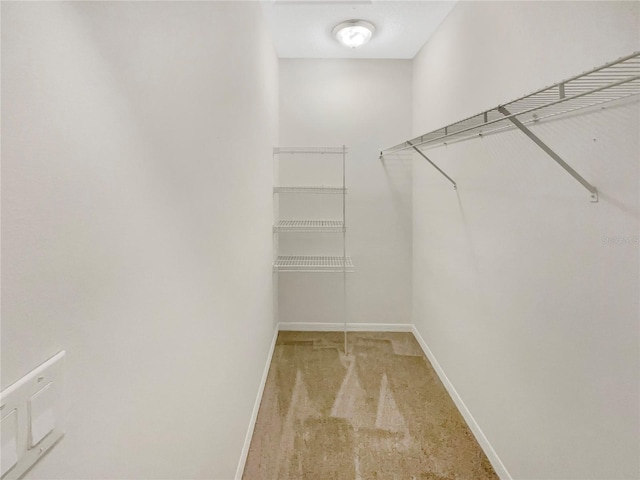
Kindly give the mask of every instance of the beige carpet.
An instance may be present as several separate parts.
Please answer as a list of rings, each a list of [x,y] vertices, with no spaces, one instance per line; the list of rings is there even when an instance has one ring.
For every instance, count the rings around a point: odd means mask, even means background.
[[[330,332],[281,332],[278,337],[243,477],[247,480],[279,480],[302,479],[314,480],[395,479],[399,480],[496,479],[494,471],[411,333],[349,333],[349,356],[343,354],[343,334]]]

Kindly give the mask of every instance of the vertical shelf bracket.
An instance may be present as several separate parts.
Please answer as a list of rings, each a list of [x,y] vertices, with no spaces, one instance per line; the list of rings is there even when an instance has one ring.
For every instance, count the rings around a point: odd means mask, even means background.
[[[343,224],[343,304],[344,350],[345,358],[348,354],[347,322],[348,321],[347,302],[347,266],[346,243],[346,147],[344,144],[342,147],[342,202],[343,216],[342,220]]]
[[[431,160],[420,150],[410,142],[407,142],[416,152],[426,160],[441,174],[450,182],[452,183],[454,189],[457,189],[457,185],[455,181],[450,177]]]
[[[498,111],[502,114],[546,153],[567,172],[590,192],[591,196],[591,203],[598,203],[598,192],[596,188],[588,182],[538,137],[503,106],[499,106]],[[560,95],[562,96],[564,92],[564,87],[560,91]]]

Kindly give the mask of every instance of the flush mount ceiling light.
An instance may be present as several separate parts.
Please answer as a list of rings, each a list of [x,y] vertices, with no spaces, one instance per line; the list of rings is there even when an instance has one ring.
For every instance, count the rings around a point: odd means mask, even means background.
[[[345,46],[351,48],[356,48],[368,42],[372,36],[375,30],[375,26],[368,22],[360,20],[349,20],[339,24],[333,28],[332,32],[340,43]]]

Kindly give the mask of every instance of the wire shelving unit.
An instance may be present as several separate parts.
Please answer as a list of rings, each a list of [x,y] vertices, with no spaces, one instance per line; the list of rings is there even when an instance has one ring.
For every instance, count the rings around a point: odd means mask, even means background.
[[[551,157],[591,193],[592,202],[598,202],[598,190],[572,168],[526,126],[549,118],[600,105],[640,94],[640,52],[635,52],[624,57],[534,92],[530,94],[430,132],[416,137],[384,150],[380,154],[381,158],[387,155],[410,149],[414,150],[430,163],[457,188],[456,182],[430,160],[423,151],[429,148],[472,139],[514,128],[519,129]]]
[[[276,155],[297,155],[301,158],[319,155],[328,155],[341,157],[342,175],[342,185],[276,185],[273,189],[273,194],[318,194],[341,195],[342,203],[342,219],[277,219],[273,225],[274,239],[274,256],[273,269],[276,274],[297,272],[316,273],[342,273],[343,279],[343,312],[344,334],[344,353],[348,352],[347,337],[347,274],[355,271],[351,257],[347,255],[346,244],[346,197],[347,191],[345,177],[345,172],[347,148],[343,147],[277,147],[273,148],[274,162]],[[342,255],[281,255],[279,251],[279,238],[280,234],[305,233],[342,233]],[[276,276],[276,286],[279,283]]]
[[[342,219],[334,220],[280,219],[273,224],[273,232],[277,234],[298,232],[317,233],[343,233],[343,257],[327,256],[282,256],[277,254],[273,264],[274,272],[337,272],[350,273],[354,271],[352,260],[346,253],[346,198],[347,190],[345,182],[345,168],[347,147],[274,147],[273,152],[274,156],[286,154],[303,155],[342,155],[342,185],[295,185],[275,186],[273,190],[275,194],[299,193],[306,194],[342,194]],[[336,265],[336,258],[342,259],[340,265]]]
[[[309,232],[340,233],[345,231],[343,220],[280,220],[273,226],[273,231],[281,233],[288,232]]]
[[[274,264],[280,272],[331,272],[340,273],[346,270],[346,272],[353,272],[354,268],[351,257],[335,256],[278,256]]]
[[[336,154],[341,155],[347,151],[344,147],[274,147],[273,152],[275,154]]]
[[[321,185],[317,186],[307,185],[286,185],[284,186],[275,186],[273,190],[274,193],[283,194],[344,194],[348,193],[346,188],[339,186],[329,186]]]

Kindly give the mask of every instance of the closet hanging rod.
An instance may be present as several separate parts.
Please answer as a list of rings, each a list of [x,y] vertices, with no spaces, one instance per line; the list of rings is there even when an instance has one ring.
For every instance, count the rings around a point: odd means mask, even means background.
[[[381,156],[419,147],[445,145],[453,141],[470,139],[512,126],[512,119],[518,119],[523,124],[549,117],[622,99],[640,93],[640,52],[635,52],[584,73],[572,77],[507,103],[422,135],[381,151]],[[507,108],[511,115],[506,115],[499,110]],[[560,107],[564,108],[562,112],[556,111]]]

